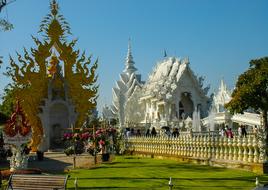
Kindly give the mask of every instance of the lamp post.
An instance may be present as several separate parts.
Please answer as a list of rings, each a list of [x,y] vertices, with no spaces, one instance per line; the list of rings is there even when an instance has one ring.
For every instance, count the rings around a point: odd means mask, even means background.
[[[169,190],[172,190],[173,186],[172,181],[172,179],[171,176],[168,184],[169,186]]]
[[[78,181],[76,176],[74,183],[75,189],[76,190],[78,190]]]
[[[94,124],[93,126],[93,140],[94,144],[93,142],[94,151],[93,149],[94,153],[94,163],[96,166],[97,162],[97,149],[96,145],[97,147],[96,141],[95,126]]]
[[[73,146],[74,150],[73,159],[73,168],[76,168],[76,150],[75,141],[76,141],[74,137],[73,139]],[[73,124],[72,125],[71,129],[72,127],[72,132],[74,136],[75,133],[75,128]]]

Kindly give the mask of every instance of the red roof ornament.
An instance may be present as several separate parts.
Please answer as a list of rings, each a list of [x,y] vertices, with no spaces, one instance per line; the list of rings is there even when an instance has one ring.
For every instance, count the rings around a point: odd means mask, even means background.
[[[20,105],[19,100],[17,100],[15,112],[14,112],[9,120],[8,119],[6,126],[5,124],[4,131],[5,135],[12,137],[19,133],[20,135],[24,136],[28,135],[31,131],[31,127],[27,120],[26,119],[24,112],[23,113],[22,108]]]

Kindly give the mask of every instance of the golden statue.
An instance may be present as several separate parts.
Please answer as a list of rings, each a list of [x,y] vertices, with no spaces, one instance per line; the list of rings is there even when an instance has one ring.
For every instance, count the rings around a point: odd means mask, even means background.
[[[20,64],[16,64],[14,60],[10,57],[10,67],[7,72],[17,86],[15,90],[16,97],[21,100],[21,105],[32,128],[32,136],[31,148],[36,149],[43,137],[43,128],[40,120],[38,116],[40,112],[39,106],[41,105],[43,99],[48,96],[48,82],[52,77],[58,73],[57,69],[60,63],[63,65],[63,73],[64,79],[68,84],[68,96],[72,101],[78,114],[75,125],[79,128],[85,120],[90,110],[96,108],[96,103],[98,87],[96,84],[97,78],[95,71],[97,68],[97,59],[90,68],[91,60],[91,56],[87,59],[84,51],[81,55],[79,50],[73,50],[77,40],[73,40],[69,44],[66,40],[66,35],[71,34],[68,24],[65,20],[62,15],[58,14],[58,5],[55,0],[50,3],[50,12],[41,23],[40,27],[40,31],[45,37],[43,41],[41,41],[34,37],[32,37],[37,47],[35,48],[31,48],[30,53],[24,48],[24,56],[17,53]],[[55,85],[61,85],[60,80],[55,80]],[[57,51],[57,57],[54,53],[52,56],[52,51]]]
[[[56,73],[57,69],[57,65],[59,62],[56,56],[54,54],[51,58],[50,62],[50,66],[48,67],[48,71],[49,75],[47,76],[51,77]]]

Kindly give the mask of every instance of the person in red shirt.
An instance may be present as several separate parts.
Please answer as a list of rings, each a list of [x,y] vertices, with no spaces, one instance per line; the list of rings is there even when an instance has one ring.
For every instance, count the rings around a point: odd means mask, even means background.
[[[228,128],[227,133],[226,131],[227,134],[227,138],[233,138],[233,133],[231,128]]]

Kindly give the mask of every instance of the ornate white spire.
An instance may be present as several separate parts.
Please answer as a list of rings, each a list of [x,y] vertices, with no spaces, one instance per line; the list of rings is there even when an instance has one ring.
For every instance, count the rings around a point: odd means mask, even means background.
[[[220,84],[219,91],[223,91],[221,92],[227,91],[227,87],[225,83],[223,78],[222,77]]]
[[[227,89],[227,85],[225,83],[223,79],[221,79],[219,89],[217,93],[215,95],[213,99],[213,104],[215,105],[217,112],[223,112],[224,110],[224,104],[228,103],[231,99],[231,92]]]
[[[129,75],[130,75],[136,71],[137,70],[134,65],[135,61],[134,63],[132,54],[131,50],[131,47],[130,40],[129,38],[128,46],[128,50],[126,59],[124,72],[128,74]]]

